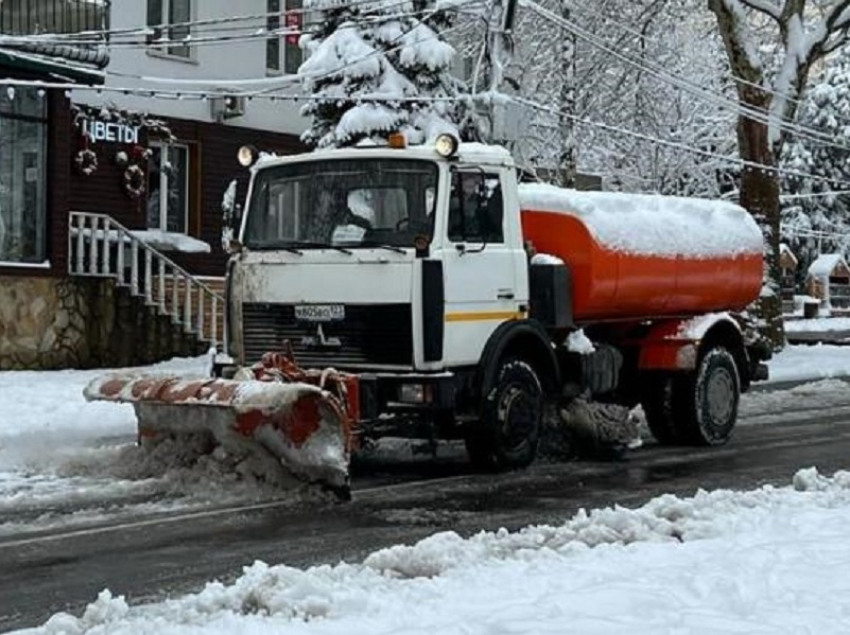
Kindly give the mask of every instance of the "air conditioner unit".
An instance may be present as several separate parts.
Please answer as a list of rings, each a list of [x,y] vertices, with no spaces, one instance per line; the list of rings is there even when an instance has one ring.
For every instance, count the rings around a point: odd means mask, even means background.
[[[219,123],[232,118],[243,116],[245,112],[245,96],[225,95],[213,97],[210,101],[212,118]]]

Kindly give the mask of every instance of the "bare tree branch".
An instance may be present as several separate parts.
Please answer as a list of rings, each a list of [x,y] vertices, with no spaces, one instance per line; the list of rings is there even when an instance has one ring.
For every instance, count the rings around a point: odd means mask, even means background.
[[[742,5],[765,14],[778,22],[782,11],[780,7],[776,3],[771,0],[740,0]]]

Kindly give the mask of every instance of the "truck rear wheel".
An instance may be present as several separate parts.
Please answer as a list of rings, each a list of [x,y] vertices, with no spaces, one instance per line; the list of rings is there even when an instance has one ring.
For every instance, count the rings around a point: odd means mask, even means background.
[[[701,357],[696,372],[675,380],[672,389],[672,410],[677,432],[682,435],[682,441],[691,444],[708,446],[721,445],[727,442],[736,423],[740,392],[740,377],[735,359],[727,349],[718,346],[709,350]]]
[[[539,442],[543,392],[540,381],[534,369],[525,361],[515,358],[507,358],[501,362],[493,385],[486,388],[480,421],[470,429],[466,437],[466,446],[470,459],[476,467],[488,469],[512,469],[526,467],[534,460]]]

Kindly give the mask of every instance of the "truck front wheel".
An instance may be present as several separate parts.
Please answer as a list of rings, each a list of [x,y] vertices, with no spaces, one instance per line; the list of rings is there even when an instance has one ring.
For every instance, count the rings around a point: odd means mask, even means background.
[[[722,347],[715,347],[706,352],[701,358],[695,373],[675,381],[673,388],[673,413],[676,425],[684,440],[693,444],[710,446],[723,444],[727,442],[736,423],[740,393],[740,377],[735,359],[729,351]]]
[[[487,388],[482,406],[480,421],[472,426],[466,437],[466,447],[471,460],[476,467],[488,469],[512,469],[526,467],[534,460],[539,442],[543,392],[540,381],[534,369],[525,361],[515,358],[507,358],[501,362],[493,385]]]

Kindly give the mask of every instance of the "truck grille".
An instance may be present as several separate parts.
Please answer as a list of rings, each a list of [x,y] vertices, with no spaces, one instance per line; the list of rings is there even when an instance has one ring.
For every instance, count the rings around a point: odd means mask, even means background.
[[[243,341],[246,364],[255,363],[267,351],[280,350],[284,340],[290,340],[298,361],[303,366],[331,366],[342,369],[369,366],[400,366],[411,367],[413,363],[413,345],[411,307],[407,304],[361,305],[345,305],[345,319],[337,321],[319,322],[299,321],[295,315],[295,307],[291,305],[260,303],[245,303],[242,308],[243,320]],[[319,327],[326,345],[320,345]]]

